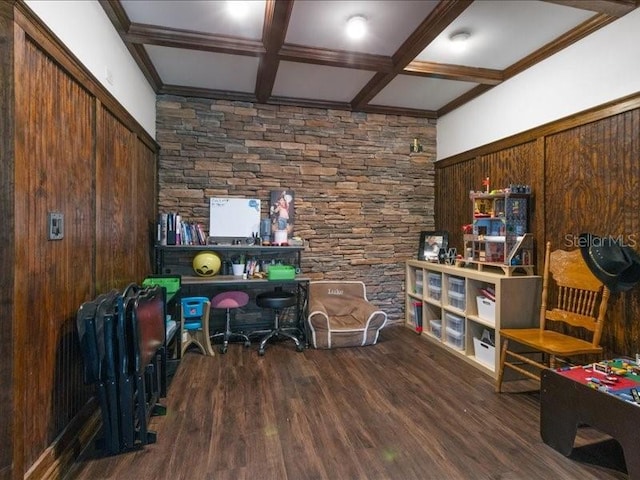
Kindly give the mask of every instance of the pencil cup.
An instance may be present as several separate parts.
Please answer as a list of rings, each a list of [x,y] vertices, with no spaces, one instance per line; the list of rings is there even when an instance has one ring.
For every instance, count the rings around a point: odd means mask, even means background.
[[[233,275],[236,276],[242,276],[244,272],[245,268],[245,264],[234,264],[232,265]]]

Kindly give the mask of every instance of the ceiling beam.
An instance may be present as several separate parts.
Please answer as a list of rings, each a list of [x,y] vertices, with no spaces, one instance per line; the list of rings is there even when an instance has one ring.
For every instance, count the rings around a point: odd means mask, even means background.
[[[131,23],[120,1],[114,0],[99,0],[99,2],[105,12],[116,30],[121,36],[127,31]]]
[[[620,18],[638,7],[639,2],[636,0],[543,0],[551,3],[596,12]]]
[[[248,102],[256,102],[256,98],[252,93],[240,92],[235,92],[205,88],[184,86],[182,85],[163,85],[157,93],[161,94],[181,96],[192,97],[207,98],[221,100]]]
[[[441,0],[439,4],[435,7],[427,17],[392,56],[393,71],[388,73],[377,73],[351,101],[352,110],[360,110],[391,82],[403,69],[456,18],[471,4],[473,0]]]
[[[298,45],[283,45],[279,52],[279,56],[281,60],[319,65],[368,70],[383,72],[390,72],[394,69],[391,58],[387,56],[344,51],[339,51],[313,47],[309,47]]]
[[[252,40],[229,36],[208,34],[192,31],[152,25],[132,23],[124,35],[124,39],[128,42],[194,50],[249,56],[259,56],[265,54],[265,49],[260,41]]]
[[[259,102],[266,103],[272,92],[280,60],[278,54],[284,42],[286,35],[290,18],[294,3],[294,0],[267,0],[263,30],[263,44],[266,52],[261,58],[258,68],[255,92],[256,97]]]
[[[503,81],[503,72],[500,70],[438,63],[422,61],[412,61],[405,68],[402,73],[405,74],[418,76],[479,83],[481,84],[496,85]]]

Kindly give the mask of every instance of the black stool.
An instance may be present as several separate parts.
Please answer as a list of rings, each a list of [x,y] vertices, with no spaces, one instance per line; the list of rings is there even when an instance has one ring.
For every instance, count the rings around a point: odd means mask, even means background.
[[[295,342],[297,351],[301,352],[304,348],[299,338],[293,334],[280,327],[279,322],[279,318],[283,309],[296,305],[297,299],[296,295],[292,293],[283,291],[281,288],[276,288],[276,290],[259,294],[256,297],[256,304],[263,308],[268,308],[274,310],[274,327],[261,341],[259,346],[258,353],[262,357],[265,353],[265,347],[267,342],[272,338],[282,336],[290,339]]]

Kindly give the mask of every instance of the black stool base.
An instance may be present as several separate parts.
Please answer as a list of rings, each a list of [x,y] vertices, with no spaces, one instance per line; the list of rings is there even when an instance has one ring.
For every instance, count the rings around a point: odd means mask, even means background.
[[[273,338],[285,337],[294,341],[298,352],[301,352],[305,349],[300,339],[295,335],[282,329],[278,328],[268,333],[261,341],[259,346],[258,353],[262,357],[265,353],[266,344],[269,340]]]
[[[289,328],[281,328],[279,322],[280,315],[283,309],[296,305],[297,299],[295,294],[277,289],[275,291],[262,293],[257,296],[256,301],[257,305],[263,308],[268,308],[274,310],[274,327],[261,341],[259,346],[258,353],[261,357],[264,355],[267,342],[273,338],[283,337],[294,341],[296,345],[296,349],[299,353],[304,350],[304,346],[299,338],[288,330],[292,330]]]

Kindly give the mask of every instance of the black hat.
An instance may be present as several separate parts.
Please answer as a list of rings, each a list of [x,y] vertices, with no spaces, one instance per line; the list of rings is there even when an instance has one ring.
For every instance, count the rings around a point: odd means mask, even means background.
[[[620,244],[615,238],[601,238],[584,232],[580,237],[580,244],[582,256],[592,273],[613,293],[627,291],[640,282],[640,255],[629,246]]]

